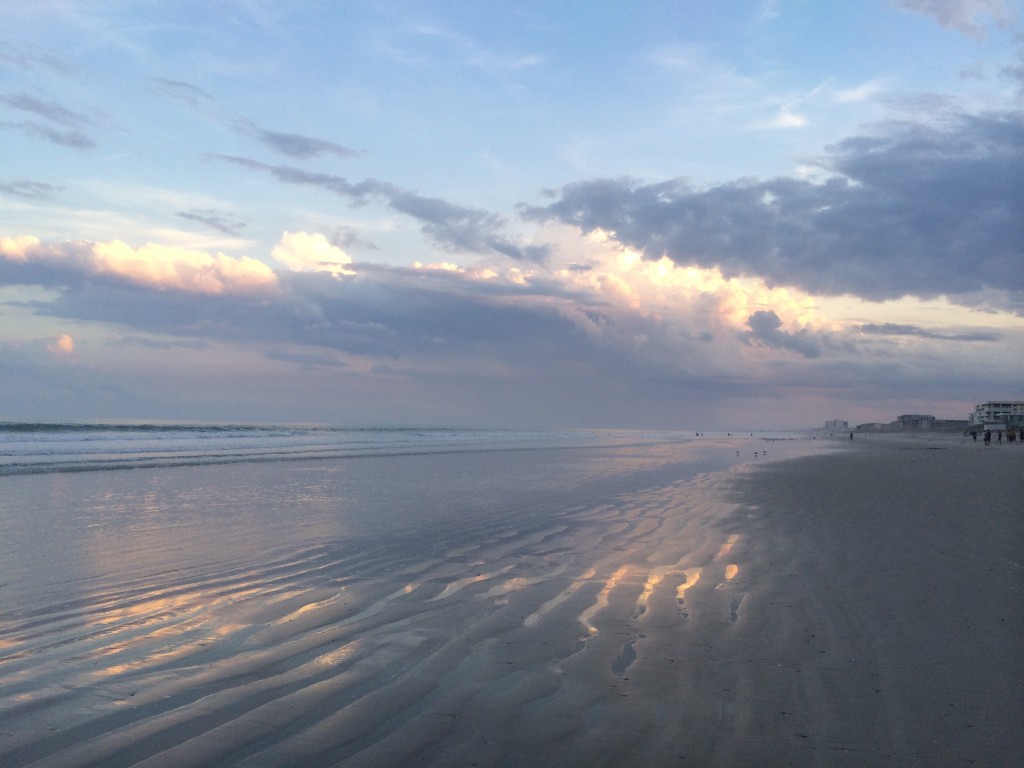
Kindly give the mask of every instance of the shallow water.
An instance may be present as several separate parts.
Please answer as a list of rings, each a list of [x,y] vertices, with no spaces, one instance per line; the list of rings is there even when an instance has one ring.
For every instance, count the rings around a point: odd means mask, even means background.
[[[0,479],[0,761],[5,765],[289,765],[448,763],[470,755],[481,764],[536,764],[536,760],[629,753],[631,736],[593,738],[599,725],[608,726],[620,706],[616,684],[649,664],[643,651],[659,633],[680,631],[694,619],[686,588],[720,586],[723,616],[734,621],[743,599],[728,591],[731,540],[714,527],[722,509],[711,500],[719,472],[749,463],[769,444],[754,439],[710,439],[702,441],[642,441],[411,455],[16,475]],[[805,453],[816,446],[797,441],[770,444],[772,456]],[[644,708],[640,722],[656,729],[660,710]]]

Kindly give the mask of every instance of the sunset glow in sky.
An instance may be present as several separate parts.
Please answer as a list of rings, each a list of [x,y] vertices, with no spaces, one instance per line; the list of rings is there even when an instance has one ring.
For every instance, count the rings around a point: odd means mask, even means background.
[[[16,0],[0,5],[0,420],[158,419],[548,427],[761,428],[819,426],[827,419],[886,422],[905,412],[963,419],[977,401],[1024,398],[1024,6],[1015,0],[866,0],[862,2],[646,0],[635,2],[196,1]]]

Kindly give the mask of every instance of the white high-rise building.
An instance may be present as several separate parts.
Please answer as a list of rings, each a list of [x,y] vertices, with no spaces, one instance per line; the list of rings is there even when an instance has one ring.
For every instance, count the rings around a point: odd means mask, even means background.
[[[987,424],[999,424],[1020,426],[1024,424],[1024,401],[991,401],[976,405],[974,411],[970,416],[970,422],[972,426],[983,426]]]

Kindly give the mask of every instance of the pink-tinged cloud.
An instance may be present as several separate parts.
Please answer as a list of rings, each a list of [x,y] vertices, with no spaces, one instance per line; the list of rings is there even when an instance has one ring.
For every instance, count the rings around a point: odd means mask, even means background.
[[[56,355],[69,355],[73,353],[74,349],[74,342],[72,337],[67,334],[62,334],[56,341],[51,344],[47,345],[49,351]]]
[[[88,277],[108,277],[155,290],[175,290],[189,293],[210,295],[259,293],[277,289],[278,281],[274,271],[261,261],[247,257],[233,257],[221,253],[211,254],[149,243],[136,249],[119,240],[100,243],[79,242],[43,243],[35,237],[0,238],[0,259],[30,268],[42,268]]]

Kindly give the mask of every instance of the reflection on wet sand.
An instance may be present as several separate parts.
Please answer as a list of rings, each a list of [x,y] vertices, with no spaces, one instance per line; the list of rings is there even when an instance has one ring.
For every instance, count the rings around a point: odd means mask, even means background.
[[[0,708],[5,726],[0,751],[4,766],[166,765],[170,766],[311,764],[404,765],[420,754],[441,765],[468,758],[490,765],[511,750],[528,762],[541,754],[546,765],[608,760],[607,743],[633,743],[611,729],[604,749],[591,737],[619,716],[645,734],[672,717],[685,721],[676,670],[664,667],[673,648],[685,647],[694,622],[729,615],[729,596],[705,590],[699,613],[682,611],[710,569],[732,580],[738,566],[718,564],[737,540],[714,528],[722,509],[709,501],[707,479],[623,494],[612,503],[547,505],[542,513],[473,520],[412,537],[290,549],[257,565],[193,568],[155,574],[137,573],[129,582],[98,579],[73,605],[51,602],[30,613],[0,618]],[[649,703],[627,714],[619,711],[626,693],[614,687],[653,677]]]
[[[594,616],[607,607],[609,594],[631,570],[628,566],[621,566],[606,579],[593,604],[580,614],[578,619],[590,635],[596,634],[598,630],[591,620]]]

